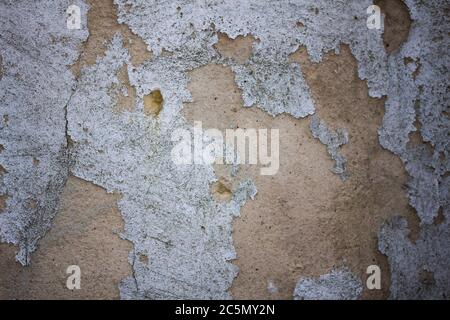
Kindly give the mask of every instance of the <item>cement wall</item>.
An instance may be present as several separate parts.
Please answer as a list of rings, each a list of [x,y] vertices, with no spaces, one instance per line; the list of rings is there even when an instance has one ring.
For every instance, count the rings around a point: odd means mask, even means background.
[[[135,0],[17,1],[1,0],[0,11],[0,299],[82,298],[121,299],[448,299],[450,295],[450,188],[448,78],[448,2],[441,0],[375,1],[382,11],[382,29],[367,29],[367,9],[373,1],[232,1],[149,1]],[[172,160],[173,132],[182,129],[195,132],[196,121],[201,121],[204,129],[278,129],[280,140],[279,168],[275,175],[261,175],[261,166],[248,164],[178,165]],[[66,289],[66,267],[77,264],[82,272],[80,291]],[[381,267],[381,290],[369,290],[366,285],[368,265]],[[67,29],[67,9],[72,3],[80,7],[81,29]]]

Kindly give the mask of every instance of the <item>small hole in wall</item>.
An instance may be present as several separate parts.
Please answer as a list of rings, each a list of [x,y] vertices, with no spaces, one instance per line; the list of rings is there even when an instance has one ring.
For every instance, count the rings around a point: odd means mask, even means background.
[[[225,183],[224,179],[220,179],[220,180],[212,184],[211,188],[211,192],[216,201],[222,202],[226,202],[230,201],[232,197],[232,193],[229,187],[226,186],[226,181]]]
[[[0,145],[0,153],[4,151],[5,148],[4,147],[1,143]]]
[[[147,265],[149,262],[148,256],[145,254],[140,253],[139,256],[139,261],[142,263]]]
[[[151,91],[149,95],[144,96],[144,110],[145,114],[154,116],[158,116],[162,109],[164,100],[161,92],[159,89],[155,89],[157,90]]]

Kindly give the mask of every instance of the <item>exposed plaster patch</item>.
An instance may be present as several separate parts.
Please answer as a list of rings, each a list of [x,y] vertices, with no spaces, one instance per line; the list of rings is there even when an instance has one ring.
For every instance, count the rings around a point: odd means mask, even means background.
[[[117,194],[109,194],[103,189],[90,183],[69,175],[67,182],[61,195],[60,208],[52,223],[52,227],[39,242],[39,246],[36,251],[32,253],[32,260],[30,265],[24,268],[18,263],[14,261],[14,247],[0,244],[0,281],[0,299],[119,299],[118,285],[121,279],[131,273],[131,268],[127,260],[127,253],[133,246],[128,242],[120,239],[119,234],[123,229],[124,224],[117,206],[117,202],[121,196]],[[68,290],[66,286],[67,277],[66,268],[71,265],[78,265],[81,270],[81,290]]]
[[[299,280],[294,292],[294,300],[355,300],[359,299],[363,289],[361,280],[359,279],[347,269],[343,268],[344,269],[332,270],[330,274],[321,275],[318,279],[304,278]]]
[[[438,215],[436,217],[433,222],[435,226],[436,225],[439,225],[445,222],[446,219],[442,208],[440,208]]]
[[[0,177],[1,179],[6,172],[7,174],[7,172],[4,167],[0,165]]]
[[[82,67],[95,64],[98,57],[103,56],[107,48],[108,44],[116,33],[121,33],[125,40],[124,45],[130,53],[132,65],[137,66],[152,57],[152,53],[147,48],[145,42],[130,30],[126,25],[117,23],[117,9],[112,0],[86,0],[89,7],[87,14],[87,25],[89,32],[89,37],[83,44],[80,57],[71,68],[71,69],[78,79]]]
[[[336,127],[347,127],[355,139],[342,147],[352,174],[345,184],[328,169],[334,166],[323,145],[312,137],[309,126],[310,119],[299,120],[287,115],[273,117],[258,108],[245,108],[231,68],[215,64],[204,66],[189,72],[190,80],[188,87],[194,101],[184,104],[182,113],[190,125],[195,121],[202,121],[203,128],[216,128],[222,131],[228,128],[253,128],[280,129],[280,170],[275,176],[261,177],[258,166],[240,165],[236,176],[232,176],[230,166],[214,165],[216,176],[225,179],[228,189],[233,190],[242,177],[251,177],[258,189],[258,197],[242,208],[240,218],[234,221],[233,238],[238,257],[234,262],[240,269],[231,289],[234,299],[290,299],[296,283],[300,277],[317,277],[328,272],[333,265],[339,265],[345,260],[349,268],[363,280],[368,264],[378,264],[382,270],[382,290],[364,290],[363,297],[369,299],[379,299],[388,297],[389,279],[389,268],[386,257],[377,250],[377,235],[380,225],[395,213],[402,213],[413,223],[415,215],[408,208],[408,200],[404,189],[407,179],[402,163],[395,155],[379,146],[377,131],[382,121],[383,100],[368,98],[366,83],[358,78],[356,62],[349,51],[341,49],[341,55],[330,53],[324,56],[324,62],[301,65],[307,71],[306,78],[316,101],[318,114]],[[269,294],[266,283],[270,280],[277,284],[278,293]],[[336,68],[340,73],[336,82]],[[317,81],[309,82],[313,76]]]
[[[218,42],[213,47],[219,52],[222,57],[232,59],[237,63],[242,64],[246,62],[250,58],[253,49],[253,45],[256,40],[253,36],[249,35],[245,36],[239,36],[234,39],[230,39],[226,34],[220,33],[218,35]]]
[[[411,25],[411,20],[408,8],[405,4],[403,0],[375,0],[374,4],[379,6],[384,17],[383,21],[384,25],[383,41],[385,48],[388,53],[391,53],[399,49],[403,43],[407,41]]]
[[[7,201],[9,197],[8,195],[0,195],[0,214],[1,212],[2,214],[5,209],[7,205]]]

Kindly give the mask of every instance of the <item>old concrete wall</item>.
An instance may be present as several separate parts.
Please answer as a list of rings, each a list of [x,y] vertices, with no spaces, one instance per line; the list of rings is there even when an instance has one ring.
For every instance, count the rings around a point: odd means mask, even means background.
[[[1,0],[0,5],[0,270],[0,298],[203,299],[359,299],[448,298],[450,294],[449,163],[448,50],[448,5],[445,0],[376,1],[383,13],[383,29],[367,29],[367,8],[373,1],[235,1],[231,0],[201,1],[180,0],[167,2],[131,0],[23,1]],[[276,175],[261,175],[261,165],[176,165],[172,159],[173,133],[178,129],[194,130],[194,122],[201,121],[204,129],[280,129],[280,166]],[[77,264],[82,270],[81,290],[66,289],[66,267]],[[66,9],[73,3],[81,8],[81,29],[73,30],[66,28]],[[381,270],[381,290],[366,289],[367,266],[378,265]]]

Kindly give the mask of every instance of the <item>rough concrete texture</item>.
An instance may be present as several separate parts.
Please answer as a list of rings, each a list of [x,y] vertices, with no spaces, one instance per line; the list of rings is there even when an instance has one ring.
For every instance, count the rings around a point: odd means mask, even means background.
[[[115,266],[104,275],[114,287],[88,288],[78,293],[61,292],[62,278],[42,278],[53,298],[88,297],[116,298],[135,299],[293,298],[294,287],[296,298],[449,298],[450,261],[448,225],[449,207],[449,122],[447,100],[448,5],[443,1],[405,0],[405,5],[392,5],[393,1],[378,1],[383,10],[389,10],[383,30],[367,30],[366,9],[373,1],[271,1],[267,0],[155,1],[131,0],[74,1],[81,7],[82,30],[67,30],[65,11],[71,2],[37,1],[1,1],[0,98],[2,116],[0,143],[0,241],[18,246],[17,259],[29,272],[10,260],[12,247],[3,243],[1,257],[15,270],[1,294],[13,298],[43,297],[21,291],[11,296],[10,288],[26,286],[44,271],[65,272],[65,255],[48,248],[57,242],[58,219],[78,205],[76,201],[64,208],[64,198],[78,195],[71,185],[78,183],[101,189],[102,197],[114,197],[125,225],[116,257],[106,255],[95,263],[82,245],[75,263],[95,274],[106,262]],[[248,166],[176,165],[170,156],[175,143],[170,135],[177,129],[193,130],[193,121],[204,121],[204,128],[280,128],[280,172],[274,176],[260,176],[258,168]],[[367,265],[378,264],[383,270],[383,291],[371,292],[362,287]],[[112,214],[100,235],[77,235],[109,252],[103,237],[111,237],[120,224]],[[95,223],[99,207],[86,208],[85,224]],[[61,260],[57,266],[47,262],[50,257]],[[64,226],[78,223],[65,217]],[[126,255],[131,268],[122,265]],[[55,219],[62,195],[62,209]]]

